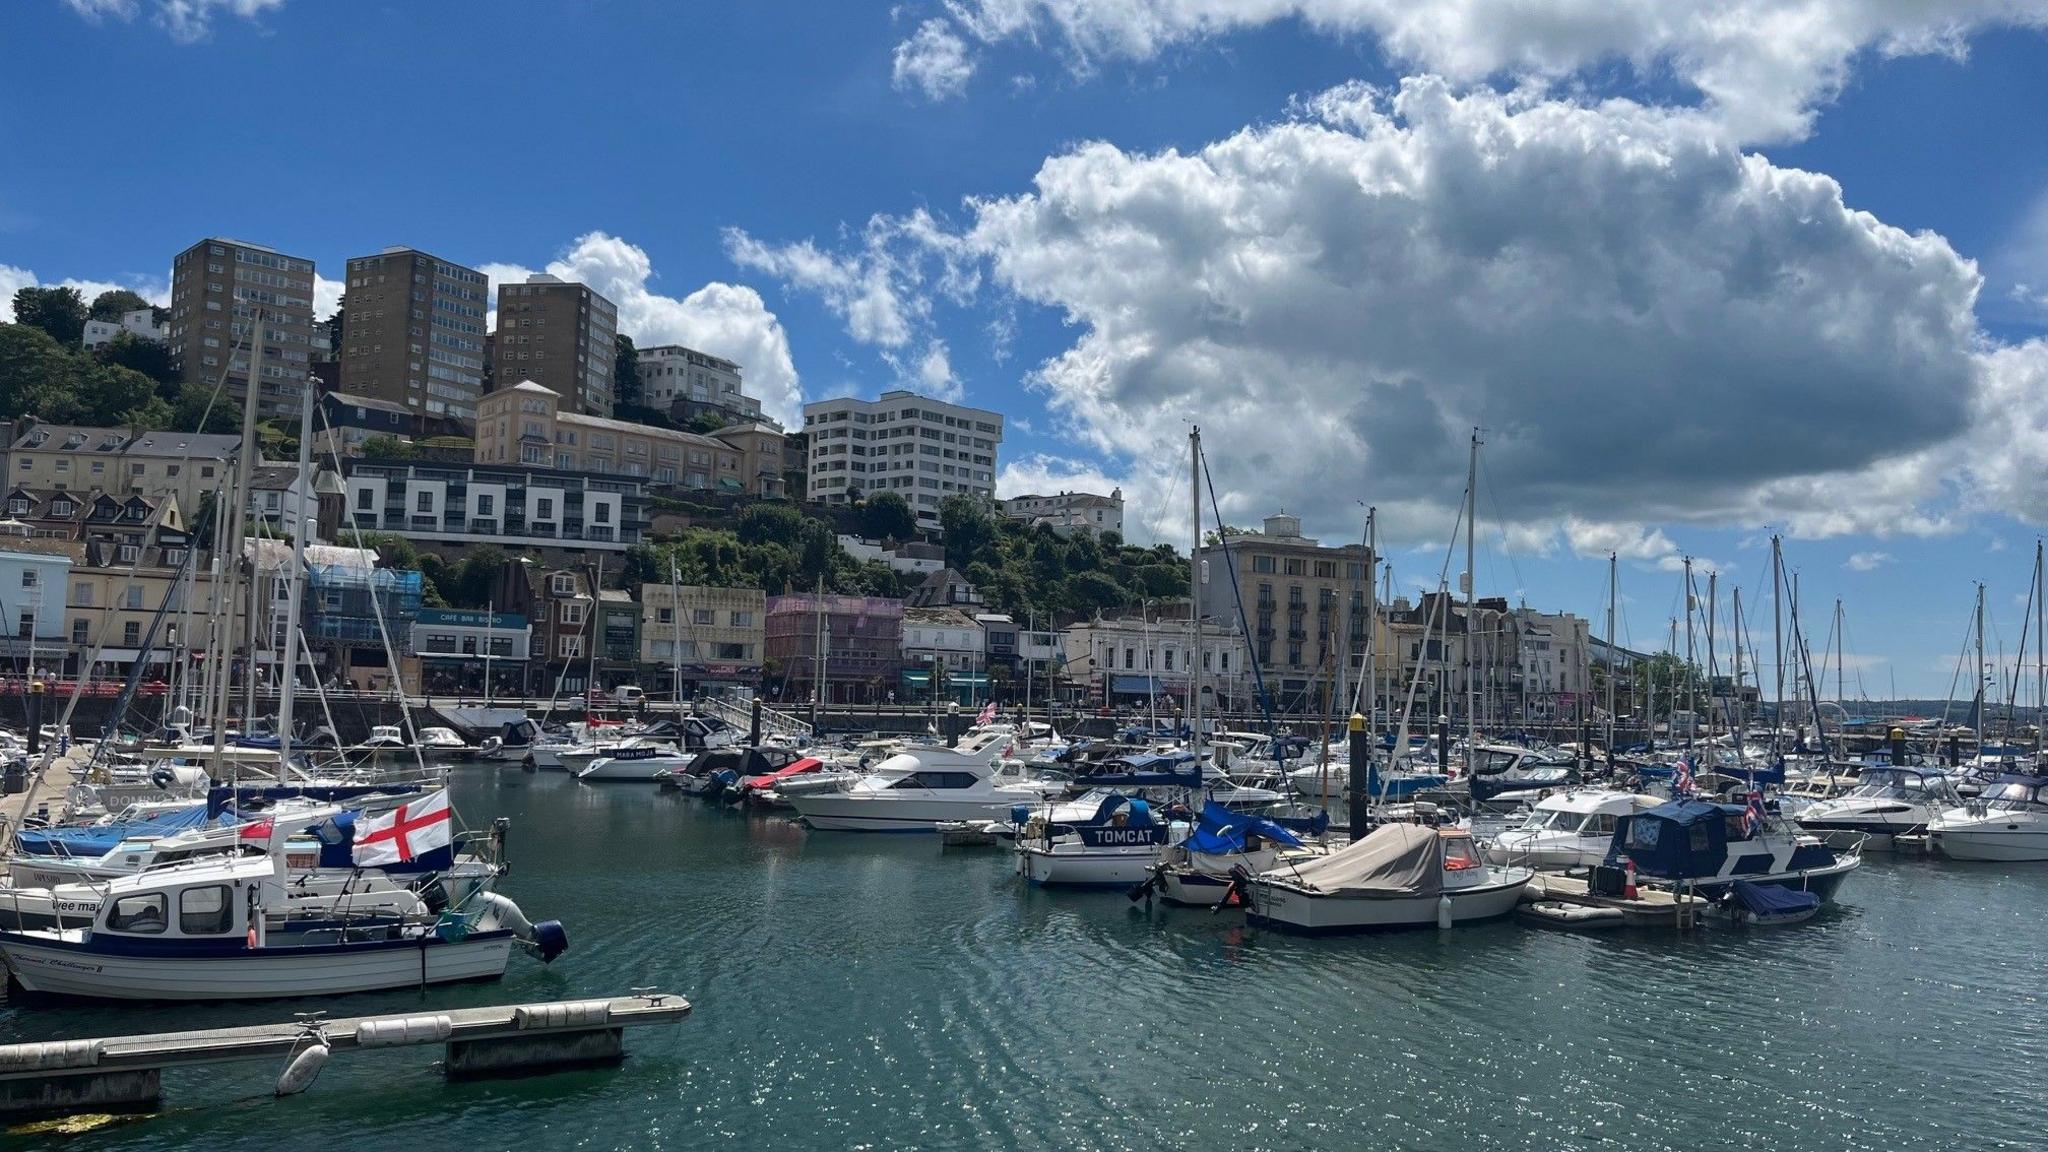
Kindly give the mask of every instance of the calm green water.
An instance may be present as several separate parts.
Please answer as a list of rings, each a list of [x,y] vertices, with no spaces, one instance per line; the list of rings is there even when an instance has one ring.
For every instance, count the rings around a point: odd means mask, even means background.
[[[1514,924],[1313,942],[1244,928],[1230,914],[1134,909],[1120,896],[1025,892],[1001,852],[945,853],[929,838],[819,834],[631,786],[583,786],[559,775],[462,768],[455,800],[470,822],[511,815],[515,871],[503,887],[532,915],[565,920],[573,949],[550,969],[517,955],[504,983],[429,992],[427,1007],[600,995],[648,984],[689,996],[697,1012],[680,1027],[630,1031],[625,1067],[509,1082],[446,1086],[430,1068],[438,1049],[336,1058],[308,1096],[270,1101],[275,1069],[253,1065],[168,1075],[165,1114],[86,1137],[34,1137],[33,1146],[71,1149],[496,1148],[1291,1148],[1899,1150],[2048,1147],[2048,975],[2048,872],[1874,860],[1843,889],[1844,907],[1803,928],[1751,934],[1569,936]],[[0,1010],[0,1041],[276,1020],[305,1004],[229,1008]],[[324,1002],[331,1015],[419,1009],[422,997],[409,993]]]

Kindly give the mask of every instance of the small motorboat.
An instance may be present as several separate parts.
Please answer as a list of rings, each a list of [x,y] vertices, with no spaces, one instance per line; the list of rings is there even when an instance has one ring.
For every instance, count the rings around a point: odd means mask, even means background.
[[[672,747],[656,745],[615,747],[610,754],[596,758],[575,773],[576,780],[590,782],[617,782],[662,783],[674,773],[687,769],[695,754],[682,752]]]
[[[445,727],[428,727],[420,729],[418,734],[419,748],[428,759],[441,760],[460,758],[469,754],[471,750],[469,746],[453,729]]]
[[[1796,924],[1812,918],[1821,909],[1823,902],[1818,893],[1738,879],[1709,909],[1709,916],[1747,927],[1766,927]]]
[[[1928,824],[1929,841],[1942,854],[1956,860],[2012,862],[2048,862],[2048,776],[2007,775],[1986,786],[1976,798],[1935,815]]]
[[[1439,829],[1407,824],[1388,824],[1345,847],[1300,863],[1289,863],[1238,880],[1250,921],[1299,932],[1324,933],[1436,925],[1443,928],[1501,917],[1513,911],[1535,873],[1526,867],[1499,868],[1486,863],[1468,830],[1456,828]]]
[[[1488,861],[1496,865],[1519,864],[1542,870],[1563,870],[1597,865],[1605,860],[1619,817],[1657,807],[1664,801],[1649,795],[1587,788],[1550,795],[1539,801],[1521,825],[1501,834],[1484,846]]]

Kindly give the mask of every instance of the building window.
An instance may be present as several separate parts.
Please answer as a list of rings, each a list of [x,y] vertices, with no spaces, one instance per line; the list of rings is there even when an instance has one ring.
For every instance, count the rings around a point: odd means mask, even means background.
[[[90,607],[93,603],[93,584],[85,582],[74,583],[72,598],[74,605],[82,607]]]
[[[1299,576],[1304,574],[1304,562],[1299,558],[1287,558],[1284,565],[1284,574],[1292,576]]]
[[[135,647],[139,645],[140,639],[140,622],[130,621],[124,624],[123,635],[123,644],[127,647]]]
[[[610,524],[612,507],[607,504],[594,504],[593,509],[593,521],[597,524]]]
[[[131,584],[126,586],[125,593],[126,607],[130,609],[138,609],[142,608],[143,590],[140,585]]]
[[[575,581],[573,575],[566,573],[556,573],[551,578],[550,587],[552,594],[559,596],[573,595],[575,591]]]
[[[21,574],[21,586],[24,588],[34,588],[38,586],[38,573],[33,569],[24,569]]]
[[[482,494],[477,497],[477,512],[479,516],[488,517],[493,516],[495,497],[491,494]]]
[[[576,658],[582,656],[582,637],[578,635],[563,635],[558,638],[558,651],[560,656],[564,658]]]
[[[554,519],[554,502],[552,498],[543,497],[536,499],[536,519],[545,521]]]
[[[586,605],[578,601],[566,601],[560,605],[560,619],[563,624],[573,626],[581,626],[585,619]]]
[[[373,491],[368,488],[359,488],[356,493],[356,508],[361,511],[367,511],[372,509],[373,501]]]
[[[84,645],[89,643],[89,621],[85,619],[74,619],[71,631],[71,643],[78,645]]]
[[[433,510],[433,493],[429,491],[422,491],[416,494],[415,505],[418,512],[430,514]]]
[[[1252,560],[1252,569],[1254,573],[1269,574],[1275,572],[1275,558],[1270,555],[1253,555]]]
[[[752,615],[751,611],[735,611],[730,614],[731,626],[737,628],[748,628],[753,626]]]

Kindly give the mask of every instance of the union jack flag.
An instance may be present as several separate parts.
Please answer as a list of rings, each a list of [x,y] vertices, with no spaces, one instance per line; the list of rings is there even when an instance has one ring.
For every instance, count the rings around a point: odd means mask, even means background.
[[[1674,773],[1674,795],[1681,797],[1690,796],[1694,791],[1694,780],[1691,760],[1691,756],[1682,756],[1676,763]]]
[[[1766,817],[1763,794],[1760,789],[1753,789],[1749,792],[1743,820],[1743,827],[1746,836],[1754,837],[1759,834],[1765,825]]]
[[[984,706],[977,717],[976,724],[985,725],[992,723],[996,718],[997,710],[994,700],[990,700]]]

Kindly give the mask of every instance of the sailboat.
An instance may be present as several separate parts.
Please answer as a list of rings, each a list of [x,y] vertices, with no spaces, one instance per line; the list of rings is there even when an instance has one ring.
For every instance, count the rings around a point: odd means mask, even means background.
[[[2044,572],[2043,545],[2037,541],[2031,598],[2034,615],[2037,699],[2036,752],[2032,765],[2012,764],[2010,770],[1985,785],[1973,800],[1937,814],[1926,826],[1931,845],[1950,859],[2011,862],[2048,862],[2048,774],[2043,771],[2039,745],[2048,728],[2048,654],[2040,649],[2044,639],[2044,602],[2048,602],[2048,572]],[[1980,666],[1981,650],[1982,589],[1980,585],[1978,605]],[[1980,676],[1979,701],[1983,697]]]

